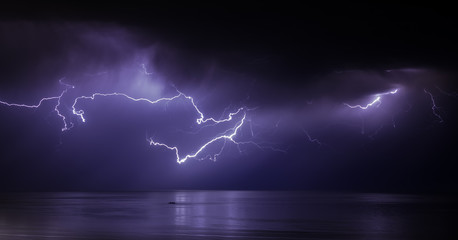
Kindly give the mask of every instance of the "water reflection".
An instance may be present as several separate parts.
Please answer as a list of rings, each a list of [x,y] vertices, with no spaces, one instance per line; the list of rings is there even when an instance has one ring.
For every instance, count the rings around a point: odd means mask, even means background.
[[[457,213],[456,200],[452,198],[405,195],[377,194],[318,194],[301,192],[203,191],[172,191],[166,192],[110,193],[7,193],[0,194],[0,239],[47,239],[51,237],[61,239],[169,239],[174,238],[201,239],[245,238],[292,239],[429,239],[433,238],[450,239],[456,232],[454,224]],[[172,201],[177,204],[167,204]]]

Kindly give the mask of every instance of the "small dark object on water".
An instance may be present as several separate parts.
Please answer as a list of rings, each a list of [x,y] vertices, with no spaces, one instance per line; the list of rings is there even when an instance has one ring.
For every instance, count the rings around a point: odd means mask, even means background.
[[[172,201],[170,202],[167,203],[169,204],[176,204],[176,202]]]

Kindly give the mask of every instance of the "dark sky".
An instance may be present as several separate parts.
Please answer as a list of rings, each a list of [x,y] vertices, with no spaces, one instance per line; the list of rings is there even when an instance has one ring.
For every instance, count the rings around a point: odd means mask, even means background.
[[[0,128],[1,136],[0,169],[0,190],[10,191],[33,190],[65,191],[70,190],[92,191],[178,189],[290,189],[382,192],[457,192],[457,155],[455,148],[458,92],[456,68],[458,57],[456,17],[450,6],[414,5],[315,5],[237,4],[230,2],[219,4],[170,4],[112,3],[108,5],[87,5],[15,2],[0,9]],[[120,95],[78,100],[77,110],[84,110],[85,123],[71,111],[76,97],[102,93],[124,93],[135,98],[156,99],[178,95],[177,89],[190,97],[207,118],[224,119],[241,107],[231,120],[220,124],[196,124],[198,113],[190,100],[183,97],[171,101],[154,104],[133,101]],[[148,144],[148,138],[179,148],[180,157],[193,153],[211,139],[223,135],[230,135],[239,122],[243,124],[232,141],[215,141],[196,157],[178,165],[174,150]],[[65,120],[54,111],[58,99],[44,101],[39,108],[9,106],[5,103],[37,105],[42,97],[60,96],[59,112]],[[63,132],[64,122],[74,127]],[[217,154],[214,162],[207,157]],[[358,105],[367,109],[348,107]]]

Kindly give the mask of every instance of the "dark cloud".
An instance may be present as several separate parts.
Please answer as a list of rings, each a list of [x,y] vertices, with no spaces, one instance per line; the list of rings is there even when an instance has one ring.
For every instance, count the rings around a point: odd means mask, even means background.
[[[85,15],[71,14],[62,22],[60,13],[51,14],[49,18],[21,12],[0,23],[0,70],[1,76],[0,101],[33,104],[42,96],[55,96],[64,89],[59,80],[76,86],[62,98],[61,110],[76,127],[61,134],[62,122],[49,102],[34,111],[0,106],[2,140],[1,189],[51,190],[144,190],[161,188],[304,189],[383,191],[457,191],[453,185],[456,154],[451,143],[456,136],[456,93],[455,74],[450,68],[455,51],[447,42],[454,37],[446,30],[451,23],[434,28],[447,17],[435,18],[431,24],[420,15],[439,16],[438,9],[406,8],[394,12],[393,19],[380,18],[388,8],[371,8],[364,12],[344,8],[339,10],[322,8],[307,10],[305,16],[301,11],[263,7],[259,11],[210,8],[188,11],[183,7],[160,7],[154,10],[129,9],[126,16],[112,5],[102,17],[93,9]],[[159,98],[173,96],[177,89],[194,98],[195,102],[206,116],[219,118],[242,106],[248,108],[246,121],[239,133],[239,141],[257,143],[237,146],[228,142],[217,162],[192,159],[181,165],[177,164],[174,152],[165,148],[149,146],[146,138],[151,137],[181,148],[183,154],[192,152],[217,133],[222,133],[232,124],[199,128],[195,123],[197,114],[186,99],[154,105],[129,101],[121,97],[81,100],[76,107],[84,110],[87,122],[83,124],[71,111],[74,97],[98,92],[123,92],[135,97]],[[347,107],[344,103],[365,106],[377,97],[397,88],[398,93],[382,95],[381,102],[365,110]],[[222,141],[208,148],[203,155],[219,152]],[[425,89],[432,94],[438,107],[434,113],[431,98]],[[438,39],[424,37],[434,33]],[[416,10],[404,16],[406,10]],[[444,118],[442,123],[435,113]]]

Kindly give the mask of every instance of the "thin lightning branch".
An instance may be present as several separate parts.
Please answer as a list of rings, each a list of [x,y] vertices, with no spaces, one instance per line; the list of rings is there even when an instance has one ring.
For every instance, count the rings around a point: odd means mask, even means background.
[[[152,75],[153,73],[147,71],[145,64],[141,64],[142,70],[143,68],[143,73],[146,75]]]
[[[65,131],[71,129],[73,127],[73,123],[70,122],[70,128],[67,123],[66,118],[63,114],[60,113],[59,109],[58,109],[61,103],[61,99],[66,92],[67,94],[68,88],[62,92],[57,101],[57,104],[54,109],[57,114],[60,118],[62,118],[64,125],[61,131]],[[72,87],[73,89],[73,86]]]
[[[249,125],[250,129],[251,137],[254,137],[253,125],[251,120],[249,120]]]
[[[5,102],[0,100],[0,103],[4,105],[18,107],[32,108],[36,108],[40,107],[42,103],[46,101],[55,99],[59,99],[61,95],[53,97],[46,97],[41,99],[38,104],[34,105],[20,104],[15,103],[11,103]]]
[[[178,95],[181,95],[190,100],[190,101],[199,115],[201,117],[196,120],[197,124],[201,124],[210,121],[214,123],[219,123],[231,121],[234,115],[236,115],[244,108],[240,108],[235,112],[229,113],[228,117],[224,119],[218,120],[213,119],[215,118],[205,118],[203,113],[199,110],[195,103],[193,98],[184,94],[181,92],[177,90],[180,94]]]
[[[153,101],[146,98],[134,98],[127,95],[128,94],[114,92],[116,93],[95,93],[90,96],[82,96],[75,98],[74,102],[72,106],[72,110],[73,114],[79,116],[83,122],[86,122],[86,119],[84,117],[84,111],[82,110],[76,110],[76,105],[80,99],[87,99],[94,100],[96,96],[104,97],[113,96],[121,96],[126,98],[130,100],[138,102],[139,101],[145,101],[152,104],[155,104],[162,101],[171,101],[183,95],[181,93],[175,96],[167,98],[161,98]]]
[[[303,128],[302,129],[302,130],[310,142],[315,143],[321,146],[322,144],[318,139],[314,138],[312,138],[310,134]]]
[[[59,79],[59,83],[62,85],[63,85],[68,89],[72,88],[73,90],[75,87],[75,86],[62,82],[62,79],[65,79],[63,78],[61,79]]]
[[[435,86],[441,93],[450,97],[457,97],[458,95],[458,93],[454,92],[448,92],[435,85]]]
[[[280,152],[284,154],[286,154],[288,153],[287,150],[276,148],[272,146],[273,144],[274,143],[269,143],[263,142],[265,143],[259,143],[252,141],[246,141],[240,142],[241,141],[237,142],[237,147],[239,148],[239,152],[241,152],[240,147],[240,145],[244,145],[246,144],[253,145],[259,149],[263,151],[268,150],[274,151],[276,152]],[[263,145],[264,144],[266,145]],[[267,145],[269,146],[266,146]]]
[[[213,155],[213,156],[209,154],[210,155],[208,155],[203,159],[207,158],[213,161],[216,161],[217,159],[222,153],[225,148],[227,141],[227,139],[224,139],[223,145],[220,150],[220,151],[214,154]],[[201,160],[203,160],[202,158]]]
[[[229,107],[226,107],[220,117],[221,120],[217,121],[216,121],[213,119],[210,120],[208,119],[203,120],[203,115],[199,115],[201,116],[201,121],[197,122],[200,126],[201,123],[207,123],[208,121],[212,121],[212,123],[209,123],[199,128],[198,130],[194,131],[188,131],[178,130],[178,131],[190,134],[196,134],[200,132],[205,129],[205,128],[214,126],[222,122],[226,122],[232,120],[231,114],[230,112],[227,119],[223,119],[223,117],[231,106],[227,106]],[[238,109],[238,111],[234,113],[232,113],[232,115],[234,115],[238,114],[241,109]],[[193,105],[196,110],[196,111],[200,112],[196,105],[193,104]],[[250,111],[254,109],[245,108],[246,111]],[[251,121],[249,120],[247,120],[250,124],[251,126]]]
[[[424,92],[430,96],[432,104],[432,111],[435,116],[441,121],[438,122],[442,123],[444,121],[442,117],[437,113],[438,108],[435,102],[435,100],[433,96],[430,92],[425,89],[424,88]]]
[[[383,93],[377,94],[375,96],[376,98],[371,102],[365,105],[366,106],[360,105],[350,105],[346,103],[342,103],[345,105],[350,108],[359,108],[365,110],[370,107],[376,104],[377,104],[377,108],[382,102],[381,103],[382,96],[391,94],[396,94],[398,91],[398,89],[395,89],[395,90]]]

